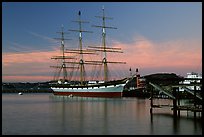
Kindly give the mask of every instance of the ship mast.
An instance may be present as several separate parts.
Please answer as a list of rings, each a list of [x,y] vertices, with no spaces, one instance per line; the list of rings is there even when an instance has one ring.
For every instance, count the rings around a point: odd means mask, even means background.
[[[111,29],[118,29],[114,27],[109,27],[105,25],[105,19],[114,19],[110,17],[107,17],[105,16],[104,7],[102,7],[102,16],[96,16],[94,17],[101,18],[102,18],[102,24],[101,26],[95,25],[92,26],[102,28],[102,47],[93,46],[89,46],[89,48],[93,48],[97,51],[100,51],[104,53],[103,56],[102,63],[104,66],[104,81],[108,81],[109,80],[108,75],[108,63],[116,63],[125,64],[125,62],[111,62],[107,60],[107,52],[113,52],[124,53],[121,50],[121,48],[115,48],[107,47],[106,44],[106,30],[105,30],[106,28]]]
[[[68,79],[67,76],[67,72],[66,68],[73,68],[71,67],[67,67],[65,63],[65,59],[74,59],[74,57],[69,56],[65,56],[64,44],[65,42],[63,41],[67,40],[71,40],[70,39],[66,39],[64,38],[64,34],[69,34],[64,32],[64,29],[63,24],[61,28],[63,30],[60,32],[56,32],[61,34],[61,38],[55,38],[53,39],[60,40],[61,42],[61,49],[62,55],[58,56],[55,56],[50,59],[56,59],[54,60],[58,59],[62,60],[62,64],[59,66],[51,66],[49,67],[55,68],[59,68],[59,71],[56,77],[57,80],[60,75],[61,71],[63,71],[63,77],[62,81],[63,80],[62,82],[66,82],[64,81]]]
[[[78,63],[75,62],[75,63],[80,65],[80,81],[81,85],[84,85],[85,77],[85,69],[84,65],[85,63],[83,58],[83,54],[93,54],[89,52],[85,52],[85,50],[83,50],[82,45],[82,32],[91,33],[93,32],[89,31],[82,30],[82,25],[80,24],[84,23],[88,23],[90,22],[81,20],[81,13],[79,10],[78,15],[78,19],[77,21],[73,21],[79,23],[79,30],[68,30],[71,31],[79,32],[79,50],[72,50],[65,52],[68,53],[77,53],[77,51],[79,55],[80,53],[80,59]]]

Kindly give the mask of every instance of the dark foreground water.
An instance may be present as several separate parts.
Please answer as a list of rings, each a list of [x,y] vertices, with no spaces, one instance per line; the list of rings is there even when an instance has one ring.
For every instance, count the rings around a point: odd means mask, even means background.
[[[9,135],[11,134],[16,135],[92,135],[90,134],[97,135],[202,135],[202,124],[200,119],[193,119],[193,115],[188,113],[188,118],[186,112],[181,113],[182,117],[176,119],[172,117],[172,112],[170,108],[158,109],[153,110],[154,113],[152,117],[149,112],[150,106],[150,100],[146,99],[130,98],[87,98],[77,97],[69,98],[54,96],[49,93],[28,93],[23,95],[19,95],[15,93],[11,94],[4,93],[6,94],[2,94],[2,135]],[[164,103],[171,103],[168,100]]]

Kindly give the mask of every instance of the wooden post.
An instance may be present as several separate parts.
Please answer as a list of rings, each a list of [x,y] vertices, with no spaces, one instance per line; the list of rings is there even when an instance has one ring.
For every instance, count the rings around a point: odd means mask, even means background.
[[[204,94],[202,89],[203,89],[201,84],[201,98],[202,96],[202,99]],[[202,118],[203,111],[201,112],[201,116]],[[201,83],[203,82],[201,81],[200,81]]]
[[[180,96],[179,87],[177,87],[177,94],[176,95],[178,106],[180,106]],[[178,117],[180,117],[180,110],[178,110]]]
[[[150,94],[150,107],[151,105],[150,109],[150,113],[152,116],[153,111],[152,113],[153,109],[152,111],[153,107],[153,87],[151,85],[150,91],[151,89]]]
[[[153,87],[151,85],[150,90],[150,107],[151,105],[150,109],[150,113],[151,125],[153,128]]]
[[[177,88],[175,86],[173,89],[173,97],[174,95],[175,99],[173,99],[173,114],[176,118],[177,114]]]
[[[196,108],[197,101],[196,100],[196,85],[194,85],[194,108]],[[196,111],[194,111],[194,118],[196,118]],[[196,84],[196,80],[194,83]]]

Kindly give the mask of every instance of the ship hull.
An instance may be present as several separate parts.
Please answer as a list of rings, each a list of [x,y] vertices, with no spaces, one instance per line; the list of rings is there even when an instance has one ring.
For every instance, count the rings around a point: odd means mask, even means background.
[[[51,87],[52,91],[53,89],[53,94],[55,95],[72,96],[89,97],[122,97],[123,89],[123,88],[125,84],[116,84],[118,85],[101,86],[97,86],[81,87],[80,88],[74,87],[75,88],[71,87]]]

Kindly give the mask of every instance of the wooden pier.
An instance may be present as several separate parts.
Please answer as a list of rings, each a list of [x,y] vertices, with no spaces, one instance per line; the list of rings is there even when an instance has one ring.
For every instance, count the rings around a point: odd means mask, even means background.
[[[193,82],[190,84],[175,84],[163,85],[149,80],[148,83],[149,88],[150,92],[150,113],[152,116],[153,112],[154,107],[155,108],[159,108],[170,107],[173,112],[173,115],[176,117],[180,117],[180,111],[186,111],[188,114],[188,111],[190,111],[194,113],[194,118],[196,118],[197,114],[197,113],[201,113],[201,118],[202,116],[202,99],[203,95],[202,86],[202,79],[200,79],[200,82]],[[154,99],[168,99],[172,100],[172,104],[154,104]],[[180,99],[181,100],[183,99],[187,99],[192,101],[192,104],[185,105],[181,105]],[[196,90],[196,86],[200,86],[201,87],[201,91]],[[179,89],[181,86],[184,90],[184,92],[179,91]],[[194,90],[187,88],[190,86],[194,86]],[[188,79],[186,78],[182,79],[184,80]]]

